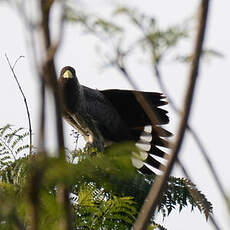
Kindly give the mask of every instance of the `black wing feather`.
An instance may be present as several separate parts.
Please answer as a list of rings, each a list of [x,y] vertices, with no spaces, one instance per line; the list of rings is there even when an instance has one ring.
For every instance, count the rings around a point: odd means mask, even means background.
[[[129,90],[121,90],[114,89],[110,90],[104,90],[100,91],[112,104],[116,109],[119,113],[123,120],[127,123],[130,128],[134,128],[139,126],[142,127],[147,125],[151,125],[151,121],[150,120],[136,99],[135,95],[132,93],[135,91]],[[149,104],[150,104],[158,119],[160,124],[166,124],[170,121],[167,115],[167,111],[159,108],[157,107],[161,106],[168,104],[166,103],[168,102],[161,100],[165,98],[161,93],[151,92],[141,92]]]

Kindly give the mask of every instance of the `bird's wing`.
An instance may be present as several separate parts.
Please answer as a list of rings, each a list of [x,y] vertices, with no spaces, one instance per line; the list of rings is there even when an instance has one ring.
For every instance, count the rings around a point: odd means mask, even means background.
[[[152,125],[153,130],[158,129],[162,136],[170,136],[172,134],[158,125],[163,125],[169,123],[169,118],[167,115],[168,112],[165,109],[158,108],[167,104],[164,100],[165,97],[160,93],[152,92],[141,92],[144,97],[151,107],[156,116],[158,120],[157,126],[152,123],[149,118],[146,114],[142,107],[137,100],[134,94],[135,91],[129,90],[121,90],[114,89],[110,90],[104,90],[100,91],[111,103],[118,112],[123,120],[125,121],[128,126],[132,131],[133,136],[135,136],[137,140],[146,125]]]
[[[100,91],[112,104],[116,109],[119,113],[123,120],[127,123],[129,127],[134,128],[142,127],[147,125],[151,125],[151,122],[141,106],[136,99],[136,98],[132,90],[121,90],[113,89],[111,90],[104,90]],[[167,115],[167,111],[160,108],[159,107],[167,104],[168,103],[162,99],[166,98],[160,93],[150,92],[140,92],[142,93],[144,97],[150,105],[158,118],[159,124],[166,124],[170,121]]]
[[[134,166],[138,168],[142,172],[147,174],[149,173],[153,173],[152,168],[151,171],[147,165],[153,166],[151,167],[158,169],[161,164],[155,157],[164,158],[165,152],[158,147],[168,147],[169,145],[168,141],[163,138],[171,136],[170,132],[162,128],[161,125],[167,124],[170,121],[167,115],[167,111],[160,108],[159,107],[167,104],[168,103],[162,99],[166,98],[160,93],[150,92],[141,92],[151,107],[158,119],[158,124],[156,125],[152,124],[150,120],[141,106],[134,95],[134,91],[128,90],[114,90],[104,90],[100,91],[111,103],[118,112],[122,118],[127,124],[132,134],[133,138],[141,152],[141,159],[132,158]],[[149,125],[151,127],[149,131],[145,131],[145,127]],[[160,132],[156,132],[157,128]]]
[[[113,141],[117,142],[122,141],[132,140],[132,136],[131,136],[129,128],[126,123],[121,117],[119,113],[110,102],[99,90],[95,90],[84,86],[84,94],[86,101],[87,105],[86,106],[88,114],[92,117],[96,123],[98,128],[105,140]]]

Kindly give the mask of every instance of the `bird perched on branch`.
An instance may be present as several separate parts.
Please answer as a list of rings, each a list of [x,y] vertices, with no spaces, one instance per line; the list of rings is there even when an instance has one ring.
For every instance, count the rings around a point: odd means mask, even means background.
[[[81,133],[87,143],[95,147],[102,152],[105,146],[109,143],[127,141],[134,141],[140,150],[140,158],[132,157],[132,163],[137,169],[144,173],[153,173],[149,166],[156,168],[160,168],[160,163],[155,156],[163,158],[166,153],[158,147],[168,147],[168,141],[164,138],[171,136],[171,133],[162,128],[161,125],[167,124],[169,121],[166,110],[158,108],[168,103],[163,99],[165,98],[161,93],[151,92],[141,92],[151,107],[158,121],[155,125],[152,123],[136,99],[134,92],[138,91],[113,89],[109,90],[97,90],[89,88],[80,84],[76,76],[75,69],[69,66],[65,66],[61,71],[58,81],[63,101],[64,107],[63,117],[67,122]]]

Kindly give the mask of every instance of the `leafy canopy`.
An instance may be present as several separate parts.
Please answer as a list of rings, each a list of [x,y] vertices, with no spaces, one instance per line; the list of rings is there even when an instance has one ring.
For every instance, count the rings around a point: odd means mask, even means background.
[[[69,151],[71,162],[64,162],[56,158],[42,158],[37,153],[32,156],[21,155],[17,149],[25,149],[15,145],[13,140],[20,138],[21,146],[25,146],[24,141],[27,137],[26,132],[19,134],[20,129],[14,129],[8,125],[0,129],[0,141],[2,148],[0,154],[8,158],[2,157],[3,166],[0,172],[0,199],[1,203],[0,210],[0,225],[5,229],[15,229],[17,220],[25,226],[30,223],[30,203],[33,198],[37,193],[37,203],[39,211],[39,224],[41,229],[58,229],[58,221],[63,214],[63,210],[58,205],[56,194],[56,189],[58,184],[65,184],[71,192],[71,201],[73,217],[75,229],[130,229],[145,198],[151,185],[154,181],[154,176],[146,176],[137,172],[132,166],[130,159],[131,152],[136,150],[135,146],[131,143],[116,144],[103,153],[91,154],[96,151],[92,149]],[[197,190],[194,184],[183,178],[170,177],[159,207],[159,212],[162,212],[165,217],[178,207],[179,211],[190,204],[192,209],[197,208],[207,217],[212,211],[212,205],[201,192]],[[153,214],[151,229],[157,228],[164,229],[163,227],[155,223]],[[7,149],[15,147],[16,151],[5,151]],[[36,191],[32,190],[36,187]]]

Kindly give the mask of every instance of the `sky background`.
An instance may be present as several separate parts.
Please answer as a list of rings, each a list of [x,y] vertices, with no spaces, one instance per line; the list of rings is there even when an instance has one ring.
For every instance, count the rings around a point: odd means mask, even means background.
[[[211,2],[209,20],[205,46],[215,49],[225,56],[221,59],[213,59],[202,64],[194,101],[190,123],[195,128],[208,151],[210,157],[224,185],[228,195],[230,191],[229,148],[228,143],[229,139],[230,111],[229,107],[230,89],[229,71],[230,39],[230,33],[226,25],[229,19],[230,0],[216,1]],[[39,83],[34,74],[26,40],[25,31],[21,19],[14,9],[3,2],[0,6],[0,26],[1,30],[0,43],[0,65],[1,73],[0,96],[1,111],[0,116],[0,126],[10,123],[18,127],[27,127],[27,119],[23,101],[5,58],[5,52],[13,63],[21,55],[25,56],[17,65],[15,70],[27,98],[31,114],[34,139],[36,143],[38,132],[39,104]],[[116,70],[100,68],[102,63],[98,57],[95,47],[98,41],[91,36],[85,36],[77,26],[69,23],[64,30],[65,36],[56,58],[57,72],[65,65],[71,65],[76,68],[79,81],[83,84],[93,88],[104,89],[114,88],[131,89],[130,85]],[[123,1],[90,0],[77,2],[84,9],[91,12],[96,12],[103,16],[108,16],[112,7],[120,3],[134,7],[156,18],[162,28],[179,23],[195,14],[199,1],[194,0],[186,1],[182,0],[140,1],[133,1],[129,0]],[[198,149],[190,135],[187,135],[180,156],[182,161],[192,176],[194,182],[213,204],[214,214],[221,229],[229,229],[230,223],[226,208]],[[188,71],[187,67],[172,62],[164,63],[161,69],[164,81],[170,94],[178,106],[182,106]],[[206,229],[214,229],[197,210],[191,213],[189,207],[178,214],[178,210],[174,211],[162,224],[168,229]],[[159,91],[159,87],[147,64],[143,64],[138,58],[134,58],[129,66],[131,73],[141,90]],[[46,123],[49,131],[47,135],[52,150],[55,145],[52,105],[48,103],[49,118]],[[178,118],[169,107],[170,124],[167,128],[174,133],[178,127]],[[179,52],[189,51],[192,47],[190,43],[179,47]],[[66,131],[65,138],[68,145],[72,142],[69,133],[69,129],[65,123]],[[182,176],[179,169],[175,168],[172,175]]]

